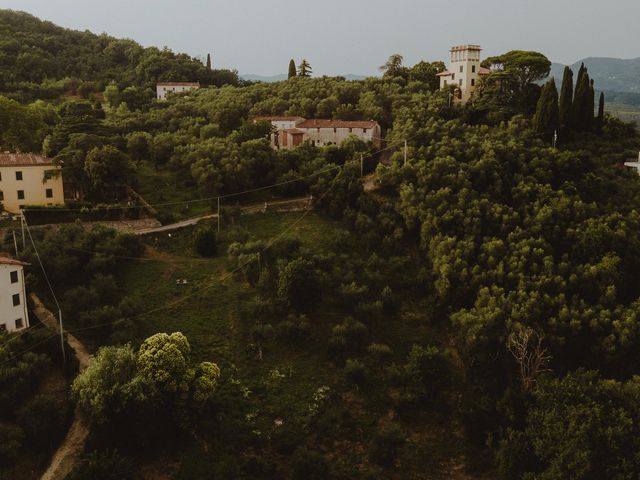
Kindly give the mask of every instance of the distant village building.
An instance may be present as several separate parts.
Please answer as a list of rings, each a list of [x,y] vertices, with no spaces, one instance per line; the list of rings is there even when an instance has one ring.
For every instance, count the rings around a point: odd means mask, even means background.
[[[29,264],[4,256],[0,256],[0,331],[15,332],[29,327],[29,322],[28,311],[26,303],[26,291],[24,275],[24,267]]]
[[[634,158],[629,160],[630,161],[624,162],[624,166],[634,169],[639,176],[640,174],[640,154],[639,157],[637,161],[636,162]]]
[[[63,180],[60,166],[54,165],[52,160],[41,155],[5,152],[0,154],[0,200],[5,210],[11,213],[19,213],[22,208],[27,205],[59,205],[64,204]]]
[[[308,120],[301,117],[289,116],[268,116],[254,118],[255,121],[270,121],[274,131],[271,135],[271,141],[274,148],[290,149],[301,145],[306,142],[316,146],[340,145],[343,141],[352,136],[366,142],[372,142],[376,147],[380,145],[381,129],[378,123],[374,121],[350,121],[319,119]]]
[[[168,93],[179,93],[189,91],[196,90],[200,88],[200,84],[197,82],[168,82],[164,83],[157,83],[157,100],[165,100]]]
[[[480,66],[481,60],[480,53],[482,49],[479,45],[463,45],[451,47],[451,61],[447,71],[442,72],[437,75],[440,79],[440,89],[447,88],[452,85],[456,86],[459,93],[458,97],[461,102],[465,103],[471,99],[478,84],[481,77],[492,72],[488,69]]]

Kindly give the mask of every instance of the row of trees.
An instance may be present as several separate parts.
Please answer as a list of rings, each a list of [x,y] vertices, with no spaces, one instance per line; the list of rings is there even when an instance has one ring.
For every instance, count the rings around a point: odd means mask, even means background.
[[[559,95],[553,78],[548,81],[543,88],[537,106],[536,113],[533,120],[536,132],[545,136],[553,134],[558,131],[566,135],[573,131],[581,132],[590,131],[602,132],[604,121],[604,110],[605,102],[604,91],[600,94],[597,114],[594,118],[595,98],[594,82],[589,77],[587,68],[582,64],[578,73],[574,93],[573,72],[569,67],[565,67],[562,84]]]

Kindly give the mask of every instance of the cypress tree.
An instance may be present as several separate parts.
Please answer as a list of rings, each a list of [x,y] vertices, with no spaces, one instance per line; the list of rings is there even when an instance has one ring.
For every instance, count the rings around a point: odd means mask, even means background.
[[[206,64],[206,66],[208,70],[211,70],[211,56],[209,52],[207,55]]]
[[[587,122],[587,130],[593,130],[595,122],[594,121],[595,97],[594,80],[590,78],[590,83],[589,94],[587,98],[586,110],[585,115],[585,122]]]
[[[590,90],[591,89],[589,77],[586,69],[583,64],[580,69],[576,83],[573,105],[571,122],[574,129],[580,131],[584,131],[589,128],[593,117],[593,112],[589,113],[589,108],[590,102],[589,98],[591,93]]]
[[[297,76],[297,71],[295,63],[293,59],[291,59],[289,64],[288,73],[288,77],[289,79],[293,77]]]
[[[605,97],[604,92],[601,92],[599,99],[599,104],[597,117],[596,122],[596,132],[601,133],[603,129],[604,121],[604,117]]]
[[[537,104],[536,112],[533,119],[534,128],[537,133],[546,137],[553,134],[557,129],[559,125],[559,115],[558,94],[555,81],[552,77],[544,86]]]
[[[573,99],[573,71],[567,66],[564,70],[559,102],[559,116],[560,126],[565,133],[570,129],[570,122]]]

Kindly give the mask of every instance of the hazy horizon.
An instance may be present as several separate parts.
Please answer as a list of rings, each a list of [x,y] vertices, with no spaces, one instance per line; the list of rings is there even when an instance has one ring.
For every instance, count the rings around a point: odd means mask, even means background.
[[[537,0],[534,4],[525,0],[485,0],[480,11],[477,2],[461,0],[454,6],[432,1],[399,0],[393,4],[379,0],[330,0],[309,6],[306,2],[286,0],[229,2],[208,2],[204,0],[188,0],[178,3],[161,0],[150,2],[114,0],[108,3],[88,0],[79,8],[76,0],[0,0],[0,7],[24,11],[64,27],[130,38],[146,46],[168,47],[174,51],[202,57],[211,52],[215,68],[236,68],[242,74],[269,76],[285,73],[289,60],[305,58],[311,63],[315,75],[375,75],[390,54],[400,53],[408,66],[423,60],[448,60],[448,49],[454,44],[478,43],[484,48],[483,57],[514,49],[541,51],[556,63],[570,64],[587,57],[640,58],[640,35],[635,24],[640,16],[640,3],[636,0],[617,0],[614,7],[597,0],[565,0],[560,6],[553,0]]]

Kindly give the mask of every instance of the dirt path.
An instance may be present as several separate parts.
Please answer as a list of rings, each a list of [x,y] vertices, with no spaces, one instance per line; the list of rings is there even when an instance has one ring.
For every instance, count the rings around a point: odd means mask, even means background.
[[[41,480],[63,480],[73,469],[84,448],[85,443],[89,433],[89,429],[76,412],[74,420],[63,442],[55,453],[48,468],[41,478]],[[34,304],[34,311],[39,320],[49,329],[59,332],[57,320],[53,315],[33,292],[30,296]],[[93,357],[76,337],[68,334],[67,340],[75,355],[79,362],[80,371],[84,370],[91,364]]]

